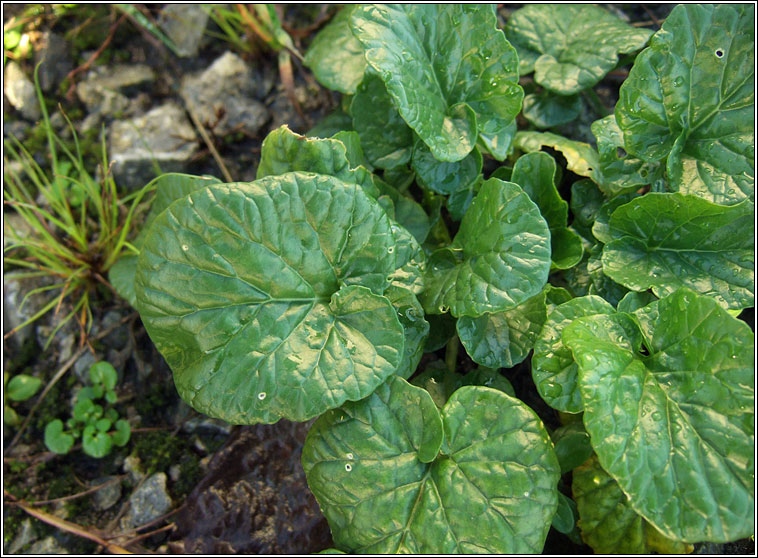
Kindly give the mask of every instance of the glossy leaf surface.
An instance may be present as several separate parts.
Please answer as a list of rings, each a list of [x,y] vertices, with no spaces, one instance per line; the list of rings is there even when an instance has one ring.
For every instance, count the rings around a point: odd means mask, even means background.
[[[595,456],[585,464],[573,471],[572,489],[579,513],[582,538],[597,554],[650,554],[654,552],[662,554],[687,554],[693,551],[692,545],[667,539],[632,509],[627,497],[615,481],[600,466]]]
[[[430,325],[424,318],[423,310],[415,295],[407,289],[392,285],[385,291],[385,296],[389,299],[396,311],[404,332],[404,350],[401,362],[395,374],[407,379],[414,373],[423,354],[424,346],[429,333]]]
[[[525,97],[523,103],[523,115],[528,121],[538,128],[549,128],[571,122],[577,118],[581,111],[581,101],[578,95],[565,96],[552,94],[546,91],[539,94],[530,94]]]
[[[372,553],[540,553],[557,505],[558,464],[544,426],[527,406],[497,390],[476,386],[459,388],[439,413],[427,392],[395,377],[363,401],[329,412],[317,421],[309,433],[302,455],[307,480],[330,524],[336,545],[351,552]]]
[[[483,315],[475,318],[464,316],[458,319],[457,326],[458,335],[467,352],[473,361],[483,366],[491,368],[510,368],[523,361],[531,350],[547,318],[544,291],[508,311]]]
[[[366,67],[362,44],[355,39],[349,26],[349,18],[356,5],[346,5],[334,17],[314,38],[305,55],[305,63],[310,68],[320,83],[331,89],[347,94],[353,94],[364,75]]]
[[[453,393],[461,387],[466,385],[483,386],[499,390],[515,398],[515,393],[511,382],[497,370],[485,367],[480,367],[464,375],[448,369],[443,361],[434,361],[427,366],[425,370],[413,377],[411,384],[424,388],[431,396],[438,409],[442,409]]]
[[[171,367],[179,394],[199,411],[238,424],[276,421],[282,417],[304,421],[348,400],[362,399],[397,369],[402,357],[404,332],[393,306],[382,294],[396,265],[392,226],[384,211],[355,184],[347,184],[333,177],[303,173],[291,173],[246,184],[217,185],[194,193],[176,202],[154,222],[139,259],[137,275],[138,308],[149,335]]]
[[[525,60],[520,66],[520,73],[524,74],[534,70],[536,82],[546,88],[563,95],[571,95],[596,84],[605,74],[616,66],[619,53],[633,52],[644,47],[651,34],[649,30],[632,27],[603,9],[593,5],[543,4],[533,4],[518,10],[509,18],[505,31],[508,38],[518,51],[519,59]]]
[[[620,98],[616,108],[616,119],[624,134],[626,149],[637,157],[649,161],[665,160],[672,190],[703,197],[716,203],[730,205],[748,198],[754,201],[754,27],[754,10],[746,5],[684,5],[674,8],[650,43],[650,47],[639,55],[627,79],[620,88]]]
[[[576,318],[600,313],[607,314],[614,312],[614,308],[600,297],[590,295],[571,300],[558,306],[549,314],[546,322],[535,344],[532,360],[532,376],[538,392],[548,405],[562,412],[577,413],[582,411],[581,395],[577,383],[577,366],[569,348],[564,345],[561,337],[563,329]]]
[[[529,196],[538,206],[550,229],[551,237],[551,257],[553,269],[565,269],[575,266],[582,258],[583,251],[581,239],[577,234],[567,228],[568,210],[568,203],[560,197],[555,182],[557,169],[555,161],[549,154],[542,152],[526,153],[518,159],[514,165],[511,180],[520,185]]]
[[[603,181],[598,154],[593,147],[586,143],[572,140],[551,132],[541,132],[525,131],[516,133],[515,142],[516,147],[526,152],[540,151],[544,145],[561,152],[566,158],[568,169],[581,176],[590,178],[602,188]]]
[[[419,139],[414,146],[412,163],[412,167],[416,173],[417,177],[422,185],[439,194],[448,195],[453,193],[472,184],[482,172],[482,154],[476,149],[472,150],[469,154],[460,161],[448,162],[437,160],[424,142]]]
[[[464,158],[474,147],[479,133],[491,136],[507,130],[520,110],[523,92],[518,83],[518,63],[516,53],[497,26],[494,10],[489,6],[452,4],[448,5],[419,4],[418,5],[365,5],[356,9],[351,18],[352,31],[364,47],[367,61],[381,76],[401,115],[429,147],[436,158],[445,161],[457,161]]]
[[[698,197],[689,195],[649,193],[616,209],[609,220],[609,234],[613,240],[604,247],[602,259],[604,273],[617,282],[633,290],[646,290],[650,287],[659,298],[683,285],[714,298],[725,307],[737,309],[754,305],[754,211],[749,202],[727,207],[713,204]]]
[[[657,162],[648,162],[628,154],[624,148],[624,140],[622,130],[617,126],[615,115],[610,115],[592,123],[591,128],[593,134],[596,138],[599,157],[599,164],[603,182],[603,191],[610,195],[614,195],[632,189],[637,189],[641,186],[651,184],[662,177],[664,166]]]
[[[583,420],[601,465],[630,497],[630,506],[667,537],[684,542],[735,540],[752,534],[754,506],[754,336],[746,324],[732,317],[711,298],[701,296],[687,289],[681,289],[657,302],[657,315],[650,323],[649,356],[638,353],[641,335],[626,314],[599,315],[577,319],[563,330],[562,340],[571,349],[579,367],[579,380],[584,410]]]
[[[548,228],[537,207],[517,184],[490,178],[484,183],[471,204],[450,247],[436,252],[430,257],[425,278],[425,289],[420,298],[426,313],[445,313],[448,309],[453,316],[480,316],[487,312],[505,311],[518,305],[540,292],[546,283],[550,265],[550,241]]]

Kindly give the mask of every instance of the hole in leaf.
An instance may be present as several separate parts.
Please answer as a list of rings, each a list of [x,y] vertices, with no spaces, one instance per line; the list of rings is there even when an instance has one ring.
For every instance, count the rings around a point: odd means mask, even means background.
[[[617,158],[621,159],[626,157],[627,156],[627,152],[621,147],[617,147]]]
[[[719,58],[721,58],[725,55],[724,54],[723,50],[719,49],[718,48],[715,52],[715,56]]]

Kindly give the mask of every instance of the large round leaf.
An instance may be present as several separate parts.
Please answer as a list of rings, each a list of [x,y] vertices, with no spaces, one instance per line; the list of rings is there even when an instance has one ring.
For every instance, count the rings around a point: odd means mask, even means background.
[[[457,161],[464,158],[476,145],[478,133],[492,137],[508,130],[520,109],[524,92],[518,84],[517,55],[498,28],[494,11],[490,6],[452,4],[448,5],[418,4],[410,5],[397,4],[393,5],[364,5],[356,9],[350,18],[355,37],[363,44],[367,61],[381,76],[401,115],[429,147],[436,158],[445,161]]]
[[[348,400],[360,400],[397,369],[404,351],[403,330],[391,302],[382,295],[396,264],[392,226],[384,211],[355,184],[347,184],[333,177],[302,173],[290,173],[245,184],[218,185],[195,192],[173,204],[153,222],[139,259],[137,273],[137,305],[149,335],[171,367],[179,394],[199,411],[235,423],[276,422],[280,417],[304,421]]]
[[[425,279],[425,289],[420,298],[426,313],[445,313],[448,309],[453,316],[479,316],[487,312],[505,311],[518,305],[540,292],[546,283],[550,265],[550,239],[548,226],[534,203],[518,185],[492,178],[483,183],[462,221],[459,230],[450,247],[435,252],[430,258]]]
[[[592,5],[534,4],[515,11],[509,19],[505,31],[508,38],[518,51],[521,75],[535,70],[535,82],[561,95],[571,95],[596,84],[605,74],[616,66],[618,54],[633,52],[643,48],[651,34],[649,30],[632,27],[603,9]]]
[[[316,422],[309,433],[303,452],[303,465],[309,485],[329,522],[336,545],[350,552],[443,554],[450,553],[540,553],[557,504],[558,463],[544,426],[525,404],[499,391],[481,386],[462,387],[454,393],[439,414],[429,393],[395,377],[364,400],[327,413]]]
[[[746,198],[754,200],[754,9],[746,5],[683,4],[674,8],[650,43],[650,47],[639,54],[627,79],[620,88],[620,99],[616,106],[616,119],[623,132],[627,151],[646,161],[667,160],[668,177],[673,190],[697,195],[721,204],[734,204]]]
[[[563,412],[578,413],[582,411],[581,395],[578,388],[577,367],[571,352],[562,342],[561,335],[564,328],[577,318],[601,313],[609,314],[614,312],[614,308],[600,297],[592,295],[573,299],[557,306],[550,314],[535,343],[531,364],[534,383],[541,397],[552,407]]]
[[[673,541],[665,537],[633,510],[629,504],[629,500],[615,481],[600,466],[595,456],[573,471],[572,480],[572,489],[579,513],[582,538],[597,554],[649,554],[656,552],[663,554],[687,554],[693,551],[692,545]]]
[[[650,288],[660,297],[684,286],[713,297],[726,308],[738,309],[754,305],[754,207],[747,201],[735,206],[716,205],[698,197],[689,195],[649,193],[615,209],[611,216],[608,229],[609,243],[603,248],[602,261],[604,273],[613,280],[633,290],[641,291]]]
[[[579,380],[584,410],[583,420],[602,467],[615,479],[630,498],[630,506],[669,538],[686,542],[708,541],[725,542],[748,536],[753,532],[754,504],[754,336],[746,324],[734,318],[711,299],[683,288],[655,303],[659,312],[652,317],[646,357],[638,351],[642,334],[630,331],[628,314],[599,315],[577,319],[563,330],[563,341],[572,351],[579,367]]]

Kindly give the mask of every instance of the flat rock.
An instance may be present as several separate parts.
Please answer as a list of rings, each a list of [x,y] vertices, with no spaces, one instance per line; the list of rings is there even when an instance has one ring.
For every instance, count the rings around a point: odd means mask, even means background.
[[[152,109],[144,115],[123,121],[114,121],[109,128],[109,150],[114,176],[120,186],[130,189],[140,188],[157,176],[156,162],[160,167],[161,173],[186,171],[190,161],[198,150],[198,139],[193,128],[182,109],[174,103],[170,102]]]
[[[10,61],[5,65],[4,78],[4,92],[6,97],[12,106],[26,119],[32,121],[38,120],[41,116],[41,114],[33,82],[25,75],[20,65],[14,61]]]
[[[197,4],[169,4],[162,10],[158,24],[175,45],[179,56],[184,57],[195,56],[198,52],[201,40],[209,17],[205,7]]]
[[[166,489],[167,476],[163,471],[149,476],[142,485],[131,495],[129,510],[121,521],[122,527],[126,529],[140,526],[156,519],[168,512],[171,508],[173,503]]]
[[[220,136],[239,131],[254,135],[266,124],[270,116],[265,106],[254,98],[256,89],[252,71],[239,56],[227,51],[203,72],[183,77],[180,93],[185,102],[194,112],[199,120],[216,135]]]
[[[117,65],[110,67],[97,67],[88,73],[87,79],[79,83],[76,88],[78,97],[86,106],[89,112],[106,115],[110,115],[125,111],[130,106],[129,94],[138,87],[154,80],[156,75],[149,66],[141,64],[133,65]]]

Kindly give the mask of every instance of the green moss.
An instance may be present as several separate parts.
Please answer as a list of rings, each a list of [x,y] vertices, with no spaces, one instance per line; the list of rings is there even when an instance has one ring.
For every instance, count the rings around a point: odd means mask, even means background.
[[[185,454],[180,464],[181,468],[179,477],[171,487],[172,496],[176,499],[180,500],[184,499],[197,484],[202,477],[202,471],[200,467],[200,461],[196,455],[191,453]]]
[[[179,437],[171,436],[170,432],[164,431],[137,433],[134,438],[134,445],[133,454],[139,457],[144,472],[148,475],[161,471],[167,471],[172,464],[180,462],[189,449],[186,442]]]

